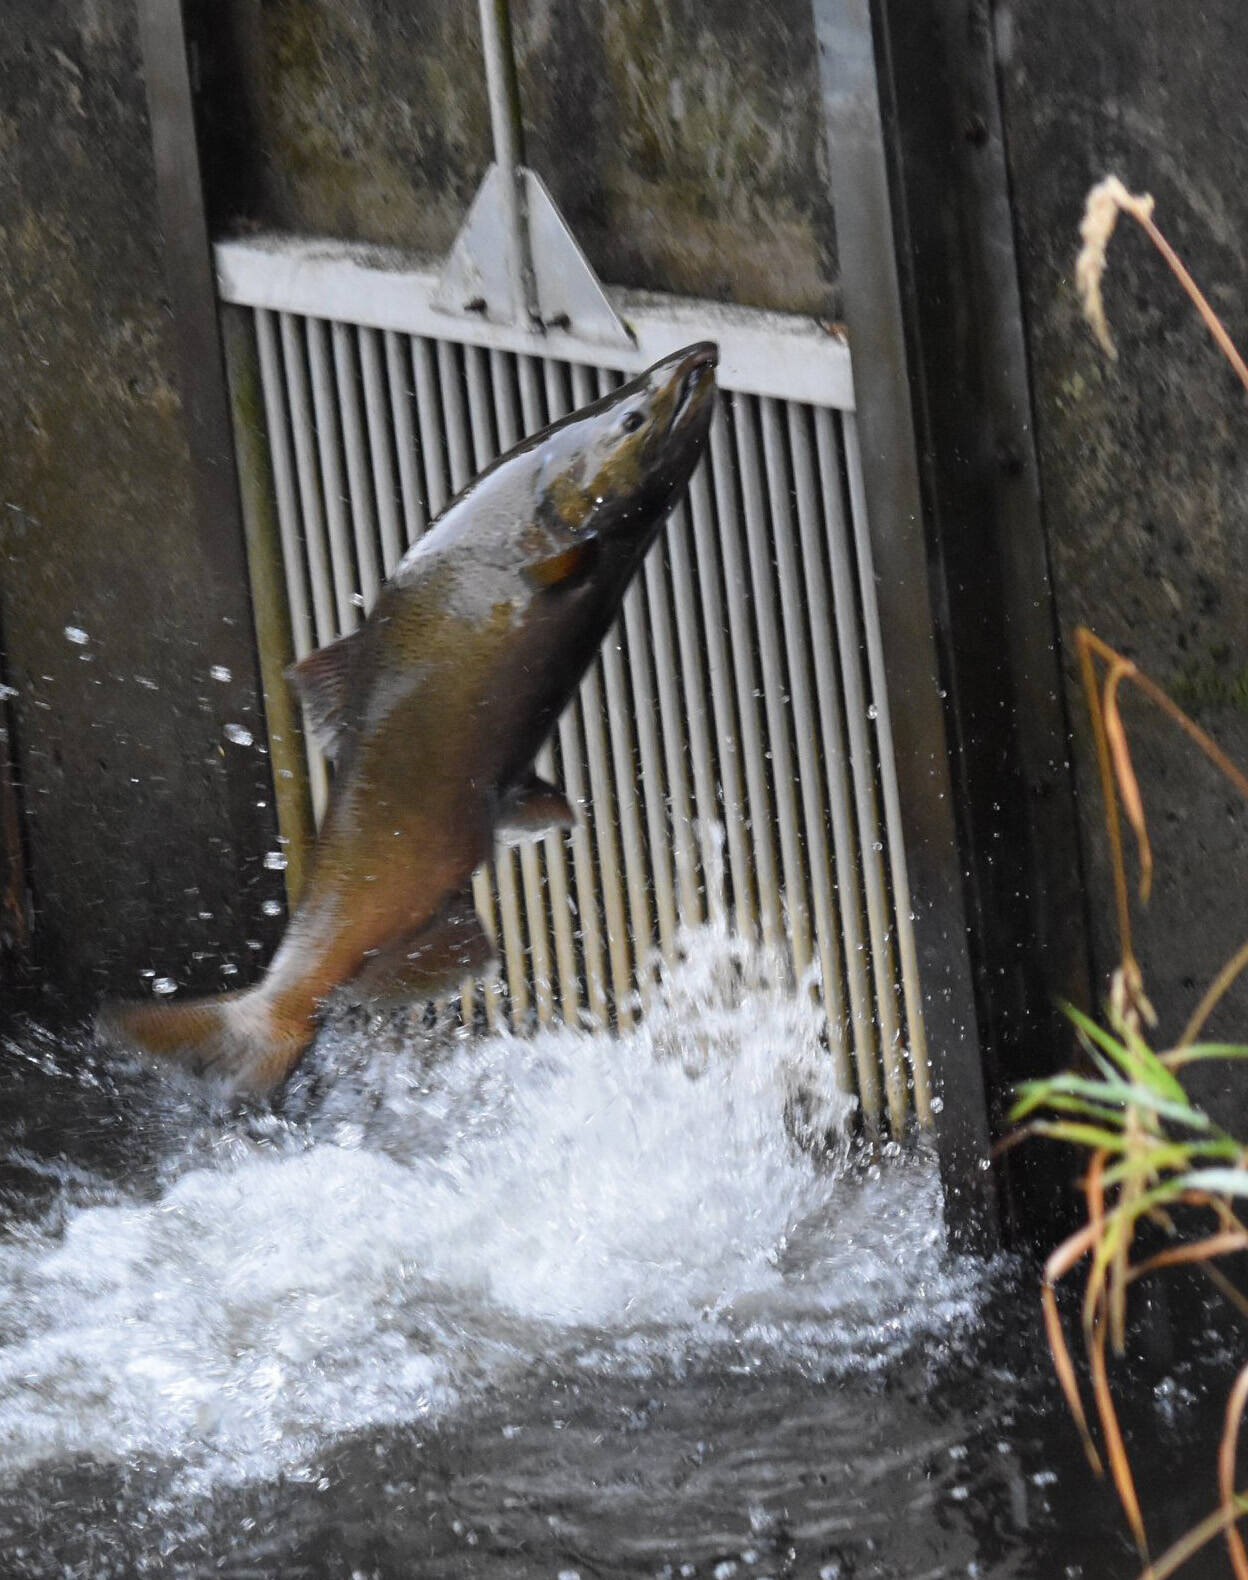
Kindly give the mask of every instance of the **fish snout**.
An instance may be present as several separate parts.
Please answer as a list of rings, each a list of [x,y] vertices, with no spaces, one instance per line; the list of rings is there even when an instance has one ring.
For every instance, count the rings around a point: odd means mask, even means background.
[[[715,370],[720,356],[717,343],[706,341],[686,347],[656,366],[653,371],[656,392],[670,392],[671,414],[666,425],[668,433],[676,433],[694,415],[706,406],[715,389]]]

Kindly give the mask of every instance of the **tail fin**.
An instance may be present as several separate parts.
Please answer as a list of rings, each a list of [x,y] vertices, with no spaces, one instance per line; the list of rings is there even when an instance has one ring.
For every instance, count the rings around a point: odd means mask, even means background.
[[[265,1092],[277,1086],[293,1068],[313,1036],[311,1023],[279,1020],[262,991],[250,990],[180,1003],[120,1003],[104,1007],[96,1019],[97,1034],[107,1041],[176,1062],[194,1073],[224,1081],[232,1091]]]

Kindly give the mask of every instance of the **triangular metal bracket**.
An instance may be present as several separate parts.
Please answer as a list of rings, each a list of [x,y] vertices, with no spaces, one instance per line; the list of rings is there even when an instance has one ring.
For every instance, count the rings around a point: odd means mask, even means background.
[[[491,164],[446,261],[432,299],[435,308],[459,316],[471,314],[491,322],[517,324],[537,330],[557,330],[595,345],[632,350],[634,339],[612,305],[541,177],[526,167],[519,168],[530,252],[528,261],[517,257],[508,221],[505,171],[497,164]],[[526,261],[532,266],[533,308],[525,301],[524,279]]]

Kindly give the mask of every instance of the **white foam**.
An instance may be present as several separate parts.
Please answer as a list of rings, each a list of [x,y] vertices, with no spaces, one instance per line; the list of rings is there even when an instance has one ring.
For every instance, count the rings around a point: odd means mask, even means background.
[[[609,1371],[727,1342],[763,1351],[781,1364],[860,1364],[970,1310],[972,1275],[945,1264],[935,1175],[926,1165],[868,1171],[815,1153],[794,1138],[795,1111],[821,1135],[841,1128],[852,1106],[833,1086],[815,1011],[751,979],[750,963],[722,939],[700,939],[641,1028],[619,1039],[559,1029],[522,1042],[503,1035],[457,1045],[437,1062],[378,1033],[327,1034],[314,1061],[342,1072],[299,1123],[231,1131],[204,1167],[202,1144],[157,1198],[72,1209],[61,1232],[35,1232],[0,1248],[0,1465],[11,1472],[50,1456],[151,1454],[187,1460],[201,1476],[236,1479],[299,1466],[331,1435],[441,1414],[543,1355]]]

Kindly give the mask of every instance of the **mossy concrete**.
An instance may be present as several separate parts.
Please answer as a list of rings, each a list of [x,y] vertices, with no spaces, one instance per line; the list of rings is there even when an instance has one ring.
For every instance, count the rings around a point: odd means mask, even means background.
[[[27,828],[39,979],[58,1003],[88,1010],[104,993],[141,993],[146,971],[207,989],[249,980],[277,925],[261,907],[281,890],[280,872],[248,883],[231,825],[215,679],[224,622],[248,622],[246,590],[214,587],[194,526],[189,459],[164,279],[134,7],[125,0],[15,0],[0,36],[0,364],[0,581],[7,681],[14,688],[19,784]],[[233,676],[241,684],[238,724],[264,741],[255,688],[249,676]],[[272,840],[271,810],[256,808],[256,841]]]
[[[1111,245],[1104,295],[1121,356],[1109,363],[1081,322],[1072,276],[1079,220],[1088,186],[1110,171],[1157,198],[1157,218],[1242,345],[1248,344],[1248,146],[1238,132],[1248,117],[1248,41],[1240,0],[1211,0],[1203,6],[1090,9],[1076,0],[1011,0],[996,7],[997,37],[1035,397],[1037,438],[1076,744],[1085,843],[1089,852],[1100,982],[1116,959],[1109,874],[1086,716],[1073,664],[1072,631],[1083,621],[1169,689],[1242,765],[1248,756],[1248,402],[1186,300],[1138,228],[1123,221]],[[1140,915],[1138,943],[1147,987],[1162,1016],[1161,1036],[1175,1032],[1224,958],[1248,935],[1248,809],[1173,726],[1124,688],[1124,712],[1158,861],[1153,899]],[[1248,1037],[1248,992],[1238,993],[1217,1028]]]

